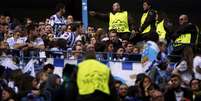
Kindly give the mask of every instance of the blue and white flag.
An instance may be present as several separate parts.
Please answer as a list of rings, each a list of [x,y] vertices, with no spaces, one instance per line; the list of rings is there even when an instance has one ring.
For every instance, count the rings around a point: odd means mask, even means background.
[[[34,77],[35,77],[35,71],[34,64],[38,61],[35,59],[31,59],[27,64],[22,70],[23,73],[29,73],[30,71],[30,75]]]

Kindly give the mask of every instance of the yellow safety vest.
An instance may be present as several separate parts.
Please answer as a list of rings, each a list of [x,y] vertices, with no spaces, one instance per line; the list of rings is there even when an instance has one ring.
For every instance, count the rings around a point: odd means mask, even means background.
[[[148,15],[149,11],[145,13],[144,12],[141,18],[141,28],[144,23]],[[151,28],[151,25],[150,25],[142,31],[142,35],[144,33],[150,32]]]
[[[122,11],[124,12],[118,12],[114,14],[112,13],[110,13],[109,20],[109,30],[114,29],[116,29],[118,33],[119,32],[131,32],[129,31],[128,20],[128,15],[127,11]]]
[[[109,85],[109,77],[110,71],[108,67],[104,64],[100,63],[99,61],[90,59],[91,60],[86,60],[82,62],[79,64],[78,65],[77,83],[80,95],[86,95],[91,94],[95,92],[95,90],[98,90],[104,93],[109,95],[110,94]]]
[[[156,29],[157,34],[158,32],[159,38],[160,39],[165,40],[166,35],[166,31],[164,27],[164,20],[163,20],[156,25],[157,26]]]
[[[191,34],[189,33],[185,33],[187,34],[180,35],[175,41],[175,46],[181,46],[183,44],[190,44],[191,40]]]

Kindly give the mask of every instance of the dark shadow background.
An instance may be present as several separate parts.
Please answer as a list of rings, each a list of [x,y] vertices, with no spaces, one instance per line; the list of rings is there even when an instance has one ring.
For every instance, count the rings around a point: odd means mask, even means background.
[[[81,0],[1,0],[0,7],[0,13],[3,13],[19,19],[22,20],[26,17],[30,17],[34,19],[35,20],[40,20],[50,16],[55,13],[55,7],[57,3],[62,2],[66,5],[66,11],[67,9],[66,15],[72,14],[75,18],[77,20],[81,20]],[[201,15],[201,0],[152,0],[155,8],[159,9],[165,12],[168,16],[172,22],[177,23],[178,17],[180,14],[185,13],[189,15],[192,22],[200,26],[201,28],[201,19],[200,21]],[[142,13],[142,0],[88,0],[89,5],[88,9],[97,11],[102,12],[109,12],[111,9],[112,4],[116,1],[120,2],[121,5],[123,9],[127,10],[132,13],[136,21],[138,21]],[[108,23],[108,22],[98,19],[90,17],[89,18],[89,23],[91,24],[102,25],[102,26]]]

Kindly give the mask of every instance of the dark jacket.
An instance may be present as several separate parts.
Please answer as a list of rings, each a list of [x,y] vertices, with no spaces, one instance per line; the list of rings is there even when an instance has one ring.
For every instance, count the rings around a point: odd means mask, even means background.
[[[167,91],[164,96],[165,96],[165,101],[176,101],[176,97],[173,89],[171,89],[167,90]],[[181,88],[182,91],[184,92],[183,97],[189,99],[191,101],[193,101],[192,94],[192,92],[185,88]]]
[[[156,14],[155,10],[151,10],[153,9],[149,10],[148,15],[146,19],[142,25],[140,29],[140,32],[142,32],[150,25],[151,25],[151,29],[150,32],[156,31],[156,25],[155,24],[156,20],[155,17],[156,19]]]
[[[190,23],[183,25],[178,27],[178,28],[172,36],[173,41],[174,41],[180,36],[187,33],[191,33],[191,44],[195,45],[194,44],[196,43],[197,37],[198,32],[197,31],[196,26],[191,23]]]

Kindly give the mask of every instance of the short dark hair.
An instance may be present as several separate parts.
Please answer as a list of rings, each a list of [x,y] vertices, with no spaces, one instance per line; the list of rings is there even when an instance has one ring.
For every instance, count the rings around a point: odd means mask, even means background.
[[[65,8],[65,5],[62,3],[58,3],[56,6],[56,10],[57,12],[61,9]]]
[[[52,69],[53,71],[55,67],[51,64],[46,64],[45,66],[44,64],[43,70],[46,71],[48,70],[48,68]]]
[[[79,21],[77,22],[72,23],[72,30],[73,32],[77,30],[77,28],[78,28],[83,25],[83,23]]]
[[[96,52],[94,51],[86,51],[85,54],[85,60],[90,59],[96,59]]]
[[[63,76],[69,76],[74,72],[72,71],[76,70],[77,66],[76,65],[68,64],[69,63],[65,64],[65,66],[63,70]]]
[[[118,33],[116,29],[111,29],[110,28],[109,33]]]
[[[178,74],[172,74],[170,78],[172,78],[176,77],[180,79],[181,80],[182,80],[180,75]]]
[[[146,2],[150,7],[152,4],[150,0],[143,0],[143,4],[144,3]]]
[[[201,81],[198,79],[194,78],[192,79],[191,80],[189,84],[190,88],[192,85],[192,81],[197,80],[199,83],[200,86]],[[201,87],[199,87],[199,88],[200,88]]]

